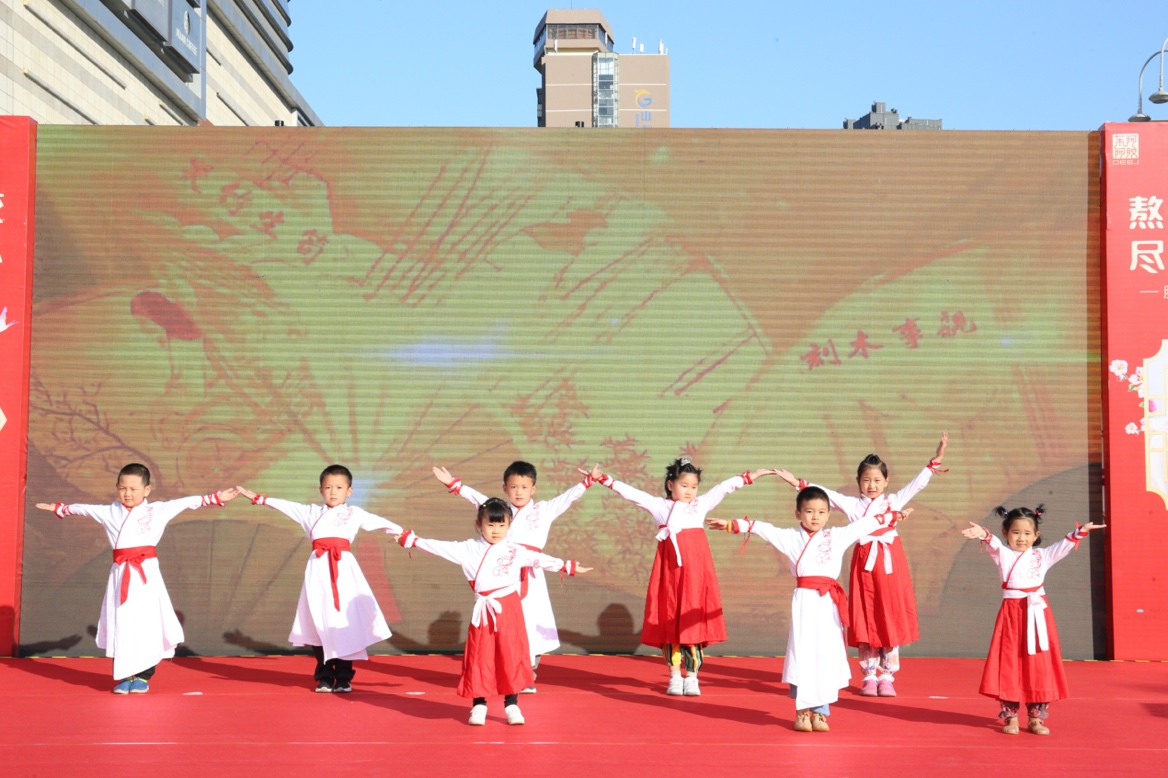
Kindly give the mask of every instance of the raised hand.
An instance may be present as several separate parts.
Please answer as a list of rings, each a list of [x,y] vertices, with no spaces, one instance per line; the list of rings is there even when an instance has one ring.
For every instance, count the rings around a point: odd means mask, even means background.
[[[240,487],[236,486],[218,492],[219,498],[224,503],[231,501],[242,494]]]
[[[237,493],[249,499],[254,501],[258,494],[241,486],[233,487]]]
[[[708,528],[722,531],[726,531],[729,525],[729,521],[713,518],[706,518],[706,524]]]
[[[962,530],[962,535],[968,539],[976,539],[981,540],[989,537],[990,532],[980,525],[973,522],[969,522],[970,526],[969,528]]]
[[[782,480],[786,482],[793,487],[798,488],[799,484],[799,479],[785,469],[780,469],[775,471],[775,474]]]
[[[596,568],[590,567],[579,567],[579,565],[576,569],[576,575],[587,573],[592,571]]]
[[[594,465],[591,471],[587,471],[581,468],[577,468],[577,471],[581,474],[590,477],[594,482],[599,482],[603,479],[604,475],[600,468],[598,463]]]
[[[432,471],[436,479],[440,481],[445,486],[449,487],[456,480],[452,474],[444,467],[433,467]]]
[[[41,503],[37,503],[35,507],[38,509],[54,512],[56,511],[56,504]]]
[[[780,471],[775,469],[764,468],[756,470],[751,473],[751,479],[756,480],[761,477],[769,475],[779,475]]]
[[[1107,526],[1104,524],[1097,524],[1090,522],[1080,528],[1083,530],[1089,532],[1093,530],[1105,528]]]
[[[941,463],[947,447],[948,437],[948,432],[942,432],[941,438],[937,448],[934,460],[937,464]]]

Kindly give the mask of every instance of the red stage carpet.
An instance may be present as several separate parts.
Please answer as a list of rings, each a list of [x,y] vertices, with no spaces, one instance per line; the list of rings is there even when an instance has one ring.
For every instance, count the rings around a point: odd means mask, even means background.
[[[454,695],[461,658],[438,656],[381,657],[359,664],[352,695],[313,694],[310,657],[186,658],[162,664],[147,695],[112,695],[109,659],[0,659],[0,775],[273,776],[376,774],[449,776],[680,776],[763,775],[828,776],[989,775],[991,770],[1024,775],[1168,775],[1168,663],[1067,663],[1072,699],[1052,705],[1049,737],[1002,735],[995,721],[996,703],[975,694],[982,664],[979,660],[906,658],[895,698],[867,699],[848,689],[833,708],[830,734],[792,732],[793,705],[780,678],[781,660],[711,658],[702,671],[701,698],[666,698],[664,663],[651,657],[551,656],[540,666],[538,694],[519,698],[528,723],[516,728],[504,724],[501,699],[491,699],[487,727],[466,726],[469,703]]]

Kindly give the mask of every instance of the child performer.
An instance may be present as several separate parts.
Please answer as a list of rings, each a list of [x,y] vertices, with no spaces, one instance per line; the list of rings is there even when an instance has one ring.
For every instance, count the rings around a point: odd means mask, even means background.
[[[980,540],[997,566],[1002,579],[1003,599],[994,629],[979,692],[999,700],[1004,734],[1019,734],[1017,714],[1022,703],[1026,703],[1029,732],[1039,735],[1050,734],[1042,720],[1047,719],[1049,703],[1069,696],[1055,623],[1043,586],[1046,572],[1078,546],[1088,533],[1106,525],[1090,523],[1078,527],[1049,549],[1037,549],[1041,541],[1040,525],[1044,507],[1040,505],[1033,510],[1022,507],[1007,512],[1002,506],[994,511],[1001,519],[1006,546],[985,528],[974,523],[962,533],[965,537]]]
[[[352,661],[368,659],[367,647],[388,639],[392,634],[355,557],[350,553],[350,545],[359,530],[372,531],[379,530],[395,535],[402,532],[400,525],[345,503],[352,492],[352,474],[348,468],[335,464],[324,469],[320,476],[320,491],[325,505],[304,505],[263,495],[238,486],[239,492],[256,504],[274,508],[298,523],[311,540],[313,551],[308,559],[296,614],[288,640],[295,646],[310,645],[316,660],[314,676],[317,692],[349,693],[355,672]]]
[[[860,695],[895,697],[894,676],[900,669],[899,646],[919,640],[916,602],[908,564],[897,531],[887,524],[861,540],[852,557],[849,586],[851,626],[848,635],[848,644],[858,649],[860,667],[863,674]],[[835,508],[845,513],[852,522],[869,515],[890,515],[904,510],[905,505],[928,484],[933,473],[947,471],[940,468],[947,445],[948,434],[943,432],[934,458],[909,484],[894,494],[884,494],[888,483],[888,468],[878,455],[870,454],[857,467],[857,482],[861,497],[845,496],[824,488]],[[779,476],[798,489],[810,485],[783,470]]]
[[[536,502],[532,499],[536,490],[537,471],[534,465],[523,461],[515,461],[503,473],[503,487],[513,512],[508,539],[540,554],[547,542],[552,523],[582,496],[591,482],[587,479],[552,500]],[[540,655],[553,651],[560,646],[556,624],[543,571],[538,568],[524,568],[520,595],[532,659],[533,678],[538,667]],[[454,477],[446,468],[434,467],[433,472],[436,478],[447,487],[449,492],[461,496],[477,507],[482,505],[488,498]],[[537,688],[533,684],[520,693],[535,693]]]
[[[182,512],[212,505],[221,506],[237,496],[237,490],[232,488],[205,495],[152,503],[146,500],[152,489],[150,470],[142,464],[132,463],[121,468],[116,483],[118,501],[110,505],[56,504],[37,503],[36,508],[52,511],[60,518],[76,515],[88,516],[103,526],[113,549],[113,560],[99,618],[96,642],[113,660],[114,694],[148,693],[150,680],[162,658],[174,658],[176,648],[184,639],[184,632],[176,616],[157,562],[156,547],[169,522]]]
[[[641,643],[662,648],[670,673],[666,694],[670,695],[700,696],[698,673],[704,658],[704,648],[710,644],[725,641],[727,634],[716,573],[703,525],[706,515],[729,494],[763,476],[778,474],[777,470],[761,469],[728,479],[701,496],[697,494],[702,471],[685,458],[675,460],[667,467],[664,484],[665,498],[655,497],[603,474],[596,465],[584,481],[600,483],[649,512],[656,521],[658,542],[647,591]],[[687,676],[682,680],[681,667],[683,656]]]
[[[576,561],[565,561],[533,551],[511,540],[508,533],[512,519],[512,508],[501,498],[489,498],[479,506],[476,521],[479,537],[464,541],[439,541],[420,538],[409,529],[400,535],[399,542],[405,549],[417,548],[460,565],[476,595],[465,646],[461,678],[456,692],[459,696],[473,698],[468,725],[485,725],[487,712],[486,697],[503,693],[508,725],[520,725],[526,722],[517,702],[519,692],[533,684],[533,677],[520,597],[521,569],[533,567],[572,575],[589,572],[592,568],[580,567]]]
[[[843,632],[847,624],[847,597],[837,581],[846,549],[867,534],[886,526],[892,527],[911,511],[871,514],[842,527],[824,529],[832,510],[826,490],[811,485],[800,490],[796,502],[796,515],[801,527],[782,529],[761,521],[708,519],[707,526],[735,533],[757,533],[789,559],[796,581],[783,675],[797,708],[794,729],[801,732],[830,731],[826,719],[830,712],[830,703],[838,701],[838,691],[849,684],[850,672]]]

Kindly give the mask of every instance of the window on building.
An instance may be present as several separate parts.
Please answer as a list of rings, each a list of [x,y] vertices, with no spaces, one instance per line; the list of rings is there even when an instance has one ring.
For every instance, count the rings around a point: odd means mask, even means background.
[[[593,127],[604,128],[618,128],[619,106],[619,55],[598,53],[593,56]]]

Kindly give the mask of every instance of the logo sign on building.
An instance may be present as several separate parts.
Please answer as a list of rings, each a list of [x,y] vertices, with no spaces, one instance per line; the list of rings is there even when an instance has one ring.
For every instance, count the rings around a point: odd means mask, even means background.
[[[1105,424],[1105,480],[1113,649],[1113,657],[1121,659],[1164,658],[1168,635],[1168,577],[1162,576],[1161,544],[1148,542],[1168,531],[1168,272],[1164,201],[1168,196],[1168,125],[1107,124],[1103,129],[1104,181],[1103,219],[1105,312],[1103,349],[1106,371],[1103,397]],[[1157,657],[1146,656],[1151,646],[1159,647]]]
[[[130,12],[161,41],[167,40],[167,33],[170,20],[170,0],[129,0],[129,6]],[[182,0],[178,4],[186,5]]]

